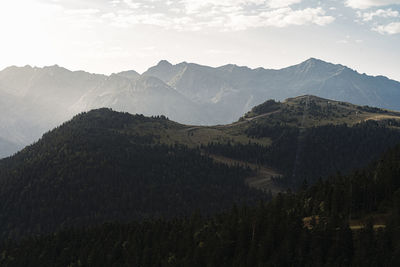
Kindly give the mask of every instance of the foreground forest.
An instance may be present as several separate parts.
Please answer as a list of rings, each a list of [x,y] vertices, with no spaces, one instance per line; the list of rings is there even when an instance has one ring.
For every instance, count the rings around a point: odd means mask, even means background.
[[[1,254],[0,261],[1,266],[400,266],[400,145],[367,168],[346,176],[336,176],[296,193],[280,194],[268,203],[260,202],[256,207],[242,206],[235,206],[228,211],[212,217],[205,217],[195,212],[189,217],[171,220],[159,219],[147,220],[141,223],[113,224],[77,229],[69,229],[46,236],[28,238],[19,243],[11,241],[3,243],[0,247]]]

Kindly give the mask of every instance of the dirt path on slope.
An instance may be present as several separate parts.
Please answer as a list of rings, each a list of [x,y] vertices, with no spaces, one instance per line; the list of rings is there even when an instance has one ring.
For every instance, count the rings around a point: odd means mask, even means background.
[[[278,112],[281,110],[276,110],[271,112],[270,112],[259,115],[252,117],[248,118],[244,118],[244,120],[232,123],[231,124],[219,125],[213,126],[216,128],[228,128],[244,124],[248,123],[253,120],[256,119],[269,116],[270,115]]]
[[[282,176],[281,174],[271,168],[247,162],[226,157],[218,155],[212,154],[206,154],[216,162],[223,163],[232,166],[237,165],[245,167],[249,167],[255,174],[252,176],[245,179],[246,184],[251,187],[267,192],[270,191],[274,195],[285,190],[281,188],[274,183],[272,179],[273,177],[278,178]]]
[[[368,120],[374,120],[379,121],[377,120],[391,119],[395,119],[399,120],[400,118],[398,116],[392,115],[385,115],[381,114],[383,115],[377,115],[370,117],[366,118],[366,122]]]

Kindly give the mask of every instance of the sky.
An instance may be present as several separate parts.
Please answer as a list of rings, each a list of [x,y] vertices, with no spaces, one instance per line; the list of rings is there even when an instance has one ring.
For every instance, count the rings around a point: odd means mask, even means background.
[[[299,63],[311,57],[348,66],[362,73],[373,75],[384,75],[400,81],[400,0],[327,0],[321,1],[305,0],[38,0],[2,0],[0,4],[0,69],[13,65],[21,66],[28,65],[43,67],[56,64],[72,70],[80,70],[106,74],[133,69],[140,73],[164,59],[176,64],[184,61],[213,66],[233,64],[254,68],[261,67],[278,69]]]

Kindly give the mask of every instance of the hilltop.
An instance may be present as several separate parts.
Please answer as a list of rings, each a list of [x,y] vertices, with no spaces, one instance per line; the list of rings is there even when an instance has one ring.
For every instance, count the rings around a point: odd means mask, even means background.
[[[273,101],[268,101],[255,107],[249,112],[245,114],[242,120],[251,120],[255,118],[267,117],[279,121],[288,125],[302,127],[312,127],[330,124],[344,124],[353,125],[364,121],[373,120],[377,121],[381,120],[398,119],[400,112],[368,106],[361,106],[341,101],[336,101],[311,95],[305,95],[287,99],[281,103]],[[291,119],[286,121],[285,117]]]

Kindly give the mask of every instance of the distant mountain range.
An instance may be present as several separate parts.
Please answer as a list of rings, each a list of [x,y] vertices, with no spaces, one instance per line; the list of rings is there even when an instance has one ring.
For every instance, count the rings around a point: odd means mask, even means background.
[[[109,107],[119,111],[149,115],[164,115],[180,123],[206,125],[230,123],[237,120],[247,111],[268,99],[281,100],[299,95],[310,94],[331,99],[396,110],[400,110],[400,83],[382,76],[373,77],[361,74],[344,66],[332,64],[312,58],[301,64],[278,70],[273,70],[260,68],[254,69],[232,65],[227,65],[215,68],[185,62],[175,65],[163,60],[140,75],[132,70],[118,73],[108,76],[79,71],[70,71],[57,65],[41,68],[27,66],[23,67],[9,67],[0,72],[0,157],[8,156],[28,144],[36,140],[44,133],[80,112],[102,107]]]

